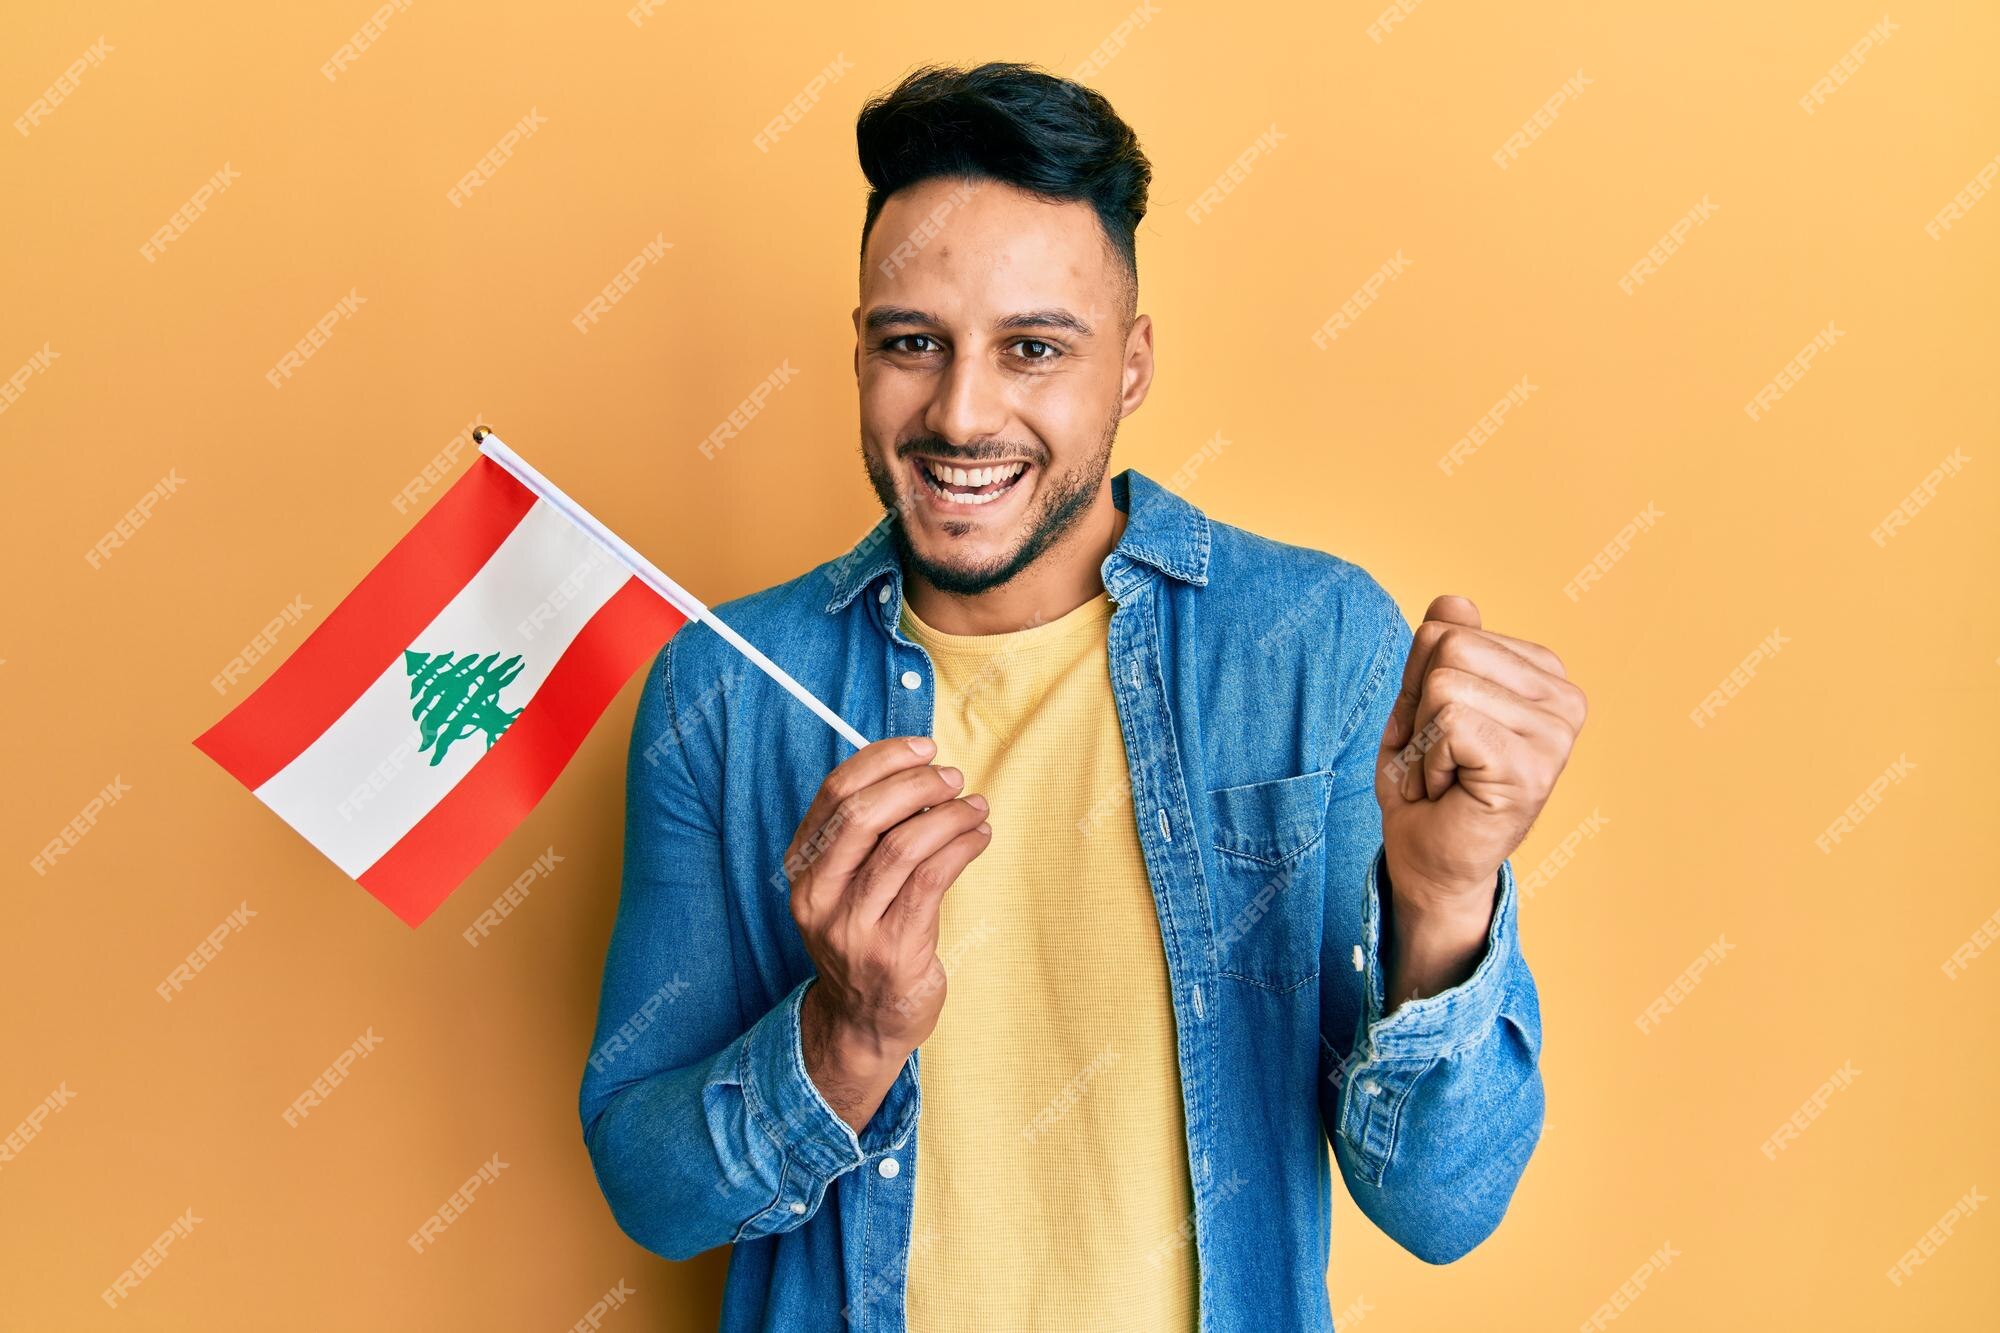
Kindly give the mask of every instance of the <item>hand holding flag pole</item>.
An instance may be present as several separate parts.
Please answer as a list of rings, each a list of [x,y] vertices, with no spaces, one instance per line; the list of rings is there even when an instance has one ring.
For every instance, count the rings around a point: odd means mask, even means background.
[[[868,743],[858,731],[483,427],[473,432],[482,454],[268,678],[194,743],[330,859],[412,927],[423,921],[536,806],[622,685],[687,622],[703,622],[858,750]]]

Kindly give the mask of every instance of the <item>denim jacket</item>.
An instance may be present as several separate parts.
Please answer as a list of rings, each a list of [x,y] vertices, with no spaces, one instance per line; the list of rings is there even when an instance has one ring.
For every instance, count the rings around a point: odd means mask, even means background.
[[[1194,1211],[1170,1242],[1196,1246],[1202,1330],[1330,1329],[1331,1156],[1358,1208],[1407,1250],[1434,1264],[1462,1256],[1497,1226],[1541,1131],[1538,994],[1518,943],[1514,872],[1503,862],[1485,953],[1466,982],[1384,1014],[1380,921],[1381,826],[1372,769],[1412,636],[1396,602],[1357,565],[1214,521],[1179,496],[1129,468],[1111,481],[1127,527],[1100,572],[1113,603],[1107,654],[1131,778],[1113,813],[1134,820],[1155,898],[1175,1017]],[[901,1333],[916,1176],[923,1169],[918,1048],[859,1134],[831,1110],[807,1075],[800,1044],[800,1000],[815,974],[789,910],[784,851],[821,781],[853,749],[701,623],[672,637],[648,672],[629,750],[623,886],[579,1105],[585,1140],[602,1190],[620,1226],[643,1247],[677,1260],[732,1242],[722,1329]],[[848,553],[793,580],[717,607],[718,615],[869,737],[931,733],[934,675],[928,653],[898,630],[904,586],[886,517]]]

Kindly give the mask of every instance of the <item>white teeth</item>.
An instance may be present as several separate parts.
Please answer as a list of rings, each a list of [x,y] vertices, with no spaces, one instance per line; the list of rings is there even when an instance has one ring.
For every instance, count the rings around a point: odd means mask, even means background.
[[[978,487],[998,482],[1009,482],[1025,471],[1026,463],[1019,463],[967,470],[924,459],[924,464],[932,478],[945,488]],[[953,489],[950,497],[958,504],[984,504],[1000,497],[1005,491],[995,491],[983,494],[966,494]]]

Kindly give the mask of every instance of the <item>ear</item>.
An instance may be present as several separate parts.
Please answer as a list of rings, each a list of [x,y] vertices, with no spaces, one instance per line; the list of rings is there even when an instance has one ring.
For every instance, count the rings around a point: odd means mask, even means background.
[[[1140,313],[1127,337],[1121,387],[1121,418],[1133,414],[1146,399],[1155,371],[1152,322],[1149,315]]]

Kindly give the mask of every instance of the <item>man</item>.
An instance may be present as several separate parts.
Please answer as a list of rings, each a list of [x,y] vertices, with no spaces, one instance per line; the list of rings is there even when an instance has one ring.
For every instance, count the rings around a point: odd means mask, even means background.
[[[640,1244],[675,1259],[734,1242],[721,1322],[729,1330],[1328,1329],[1329,1151],[1359,1208],[1411,1252],[1439,1264],[1462,1255],[1497,1226],[1542,1126],[1537,992],[1518,945],[1511,853],[1546,800],[1584,718],[1584,698],[1548,649],[1484,629],[1471,601],[1441,596],[1413,635],[1394,601],[1358,566],[1217,522],[1135,470],[1106,478],[1116,425],[1144,402],[1154,371],[1151,319],[1138,313],[1134,242],[1151,172],[1134,136],[1099,94],[1020,65],[921,70],[861,112],[857,142],[870,186],[855,324],[863,460],[886,516],[852,551],[796,579],[721,607],[727,619],[876,742],[855,753],[699,625],[675,635],[646,680],[631,744],[624,885],[580,1107],[589,1151],[614,1216]]]

